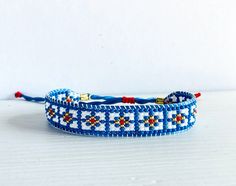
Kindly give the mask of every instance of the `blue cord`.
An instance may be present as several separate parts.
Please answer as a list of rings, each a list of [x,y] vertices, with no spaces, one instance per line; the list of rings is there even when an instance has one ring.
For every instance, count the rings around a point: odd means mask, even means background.
[[[91,95],[90,94],[90,98],[93,100],[100,100],[102,99],[106,101],[100,102],[102,101],[96,102],[90,102],[88,103],[96,105],[101,104],[110,104],[121,103],[123,97],[119,97],[107,96]],[[151,103],[155,103],[157,98],[143,98],[135,97],[137,98],[133,98],[135,99],[135,103],[142,104]]]
[[[28,101],[40,102],[44,102],[45,100],[45,98],[41,97],[31,97],[26,95],[22,95],[23,98]]]
[[[45,98],[41,97],[31,97],[21,93],[21,91],[20,93],[19,91],[15,93],[15,97],[17,98],[21,98],[22,97],[23,98],[27,101],[40,102],[45,102]]]
[[[98,105],[101,104],[109,104],[122,103],[124,97],[120,97],[106,96],[94,95],[90,95],[90,99],[93,100],[103,100],[105,101],[100,101],[88,102],[88,104]],[[20,92],[16,92],[15,95],[16,98],[23,98],[27,101],[40,102],[45,102],[45,98],[41,97],[33,97],[25,95]],[[151,103],[155,103],[157,99],[158,98],[143,98],[135,97],[137,98],[132,97],[132,99],[136,102],[134,103],[142,104]],[[125,99],[129,99],[131,98],[127,98]]]

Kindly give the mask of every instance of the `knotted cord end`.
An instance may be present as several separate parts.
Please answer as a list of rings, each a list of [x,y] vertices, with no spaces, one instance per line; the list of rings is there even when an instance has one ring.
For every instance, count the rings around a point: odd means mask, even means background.
[[[18,90],[15,94],[15,98],[22,98],[26,100],[27,101],[42,102],[46,101],[45,100],[45,98],[41,97],[34,97],[28,96],[24,94],[19,91]]]
[[[15,98],[20,98],[24,95],[19,91],[17,91],[15,94]]]
[[[199,92],[194,94],[196,98],[199,98],[201,95],[201,93]]]

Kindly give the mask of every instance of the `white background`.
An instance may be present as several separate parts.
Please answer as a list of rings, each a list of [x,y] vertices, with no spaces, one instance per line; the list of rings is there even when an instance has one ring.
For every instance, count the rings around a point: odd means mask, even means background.
[[[56,0],[52,1],[44,0],[39,1],[9,0],[0,0],[0,99],[9,99],[17,89],[29,94],[41,96],[51,89],[65,87],[74,89],[80,92],[88,92],[116,94],[150,93],[179,90],[219,90],[236,89],[236,20],[236,1],[224,0],[200,0],[196,1],[186,0],[149,1],[109,0]]]

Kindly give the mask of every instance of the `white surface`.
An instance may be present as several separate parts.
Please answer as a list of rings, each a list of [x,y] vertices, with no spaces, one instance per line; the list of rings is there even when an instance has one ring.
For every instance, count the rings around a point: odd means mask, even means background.
[[[31,1],[23,0],[0,0],[0,99],[5,99],[18,89],[30,94],[43,95],[48,91],[55,88],[71,88],[83,92],[112,93],[148,93],[178,90],[211,90],[236,89],[236,35],[235,12],[236,0],[200,0],[196,1],[186,0],[152,0],[148,1],[140,0],[119,0],[115,1],[107,0],[50,0]]]
[[[221,92],[219,93],[205,93],[199,101],[197,125],[187,132],[177,135],[147,138],[120,138],[88,137],[71,135],[63,133],[48,126],[44,114],[44,109],[43,105],[35,104],[22,101],[0,101],[0,186],[11,185],[75,185],[90,186],[94,185],[123,186],[179,185],[183,186],[196,185],[236,185],[236,137],[235,133],[236,129],[236,109],[236,92]]]

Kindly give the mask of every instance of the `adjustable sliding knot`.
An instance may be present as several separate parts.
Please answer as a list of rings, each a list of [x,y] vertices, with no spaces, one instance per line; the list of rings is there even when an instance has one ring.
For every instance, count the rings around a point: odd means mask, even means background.
[[[127,103],[134,104],[135,102],[135,98],[133,97],[127,97],[123,96],[122,99],[122,103]]]

